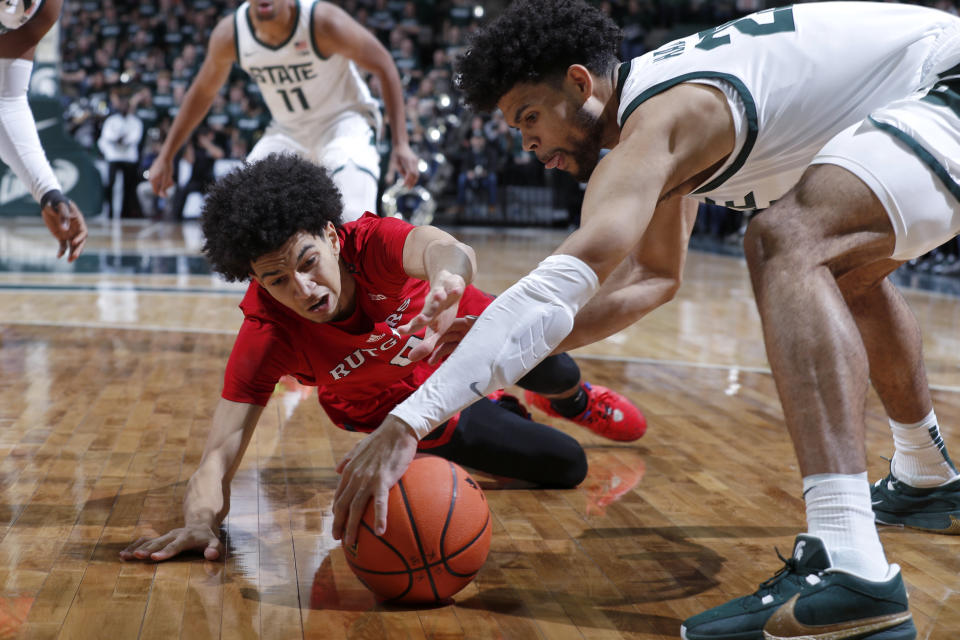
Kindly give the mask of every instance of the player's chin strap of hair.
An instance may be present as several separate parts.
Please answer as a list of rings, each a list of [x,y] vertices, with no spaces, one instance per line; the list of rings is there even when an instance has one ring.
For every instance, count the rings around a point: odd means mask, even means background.
[[[499,296],[485,309],[469,332],[442,366],[413,394],[390,413],[410,426],[420,439],[461,409],[492,392],[515,382],[551,353],[571,331],[577,311],[596,293],[599,285],[597,275],[587,264],[574,256],[561,254],[547,257],[538,267]]]
[[[27,98],[27,89],[32,68],[32,61],[20,59],[0,59],[0,160],[7,164],[27,187],[38,202],[48,193],[61,188],[41,146],[36,126]]]

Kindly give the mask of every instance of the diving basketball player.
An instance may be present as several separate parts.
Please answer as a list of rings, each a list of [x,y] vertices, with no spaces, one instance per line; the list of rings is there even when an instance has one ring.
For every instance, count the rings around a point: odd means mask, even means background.
[[[139,539],[120,554],[125,559],[165,560],[187,549],[200,549],[211,560],[223,552],[217,528],[229,509],[229,485],[263,409],[282,375],[292,375],[305,385],[317,386],[320,404],[337,427],[366,433],[380,425],[387,413],[428,378],[481,311],[490,303],[491,297],[470,285],[476,267],[473,250],[439,229],[369,214],[343,225],[340,197],[325,169],[292,155],[271,155],[224,177],[208,191],[203,217],[204,251],[214,268],[230,280],[252,280],[240,306],[245,316],[226,368],[223,389],[201,462],[189,482],[184,502],[184,526],[159,537]],[[571,488],[582,482],[588,468],[584,451],[576,440],[558,430],[532,421],[520,401],[499,391],[452,418],[417,445],[420,450],[499,476],[524,480],[542,487]],[[647,425],[641,413],[624,397],[609,389],[582,382],[578,366],[567,354],[558,354],[543,361],[519,382],[539,406],[612,440],[629,441],[641,437]],[[452,332],[405,330],[421,312],[455,299],[444,315],[457,319]]]

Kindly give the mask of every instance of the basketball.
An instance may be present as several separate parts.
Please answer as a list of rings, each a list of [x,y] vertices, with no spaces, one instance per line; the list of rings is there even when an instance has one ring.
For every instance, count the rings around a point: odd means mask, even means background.
[[[374,502],[368,505],[359,528],[356,545],[344,551],[349,565],[360,581],[386,603],[427,604],[446,600],[458,592],[474,578],[486,560],[491,538],[490,512],[483,492],[477,483],[457,464],[432,455],[418,455],[398,483],[389,491],[387,527],[383,536],[374,535]]]

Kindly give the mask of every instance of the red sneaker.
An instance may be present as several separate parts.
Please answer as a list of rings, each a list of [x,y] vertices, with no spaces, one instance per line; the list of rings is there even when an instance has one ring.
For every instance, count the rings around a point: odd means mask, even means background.
[[[507,394],[502,388],[488,395],[487,398],[496,403],[509,411],[513,412],[521,417],[529,420],[531,415],[528,409],[519,399],[512,395]]]
[[[583,387],[588,396],[587,408],[580,414],[568,419],[606,438],[617,441],[634,441],[643,436],[646,430],[646,420],[641,411],[622,395],[605,387],[583,383]],[[525,389],[525,401],[552,417],[564,417],[551,408],[550,399]]]

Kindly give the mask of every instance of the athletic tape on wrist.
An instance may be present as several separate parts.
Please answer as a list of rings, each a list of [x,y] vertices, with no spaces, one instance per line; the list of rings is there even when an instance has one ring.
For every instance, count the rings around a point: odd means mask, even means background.
[[[596,292],[599,285],[597,276],[586,263],[571,255],[553,255],[542,261],[538,267],[495,299],[483,313],[453,353],[419,389],[390,413],[410,425],[420,439],[455,413],[490,393],[513,383],[546,358],[572,329],[576,313]]]

